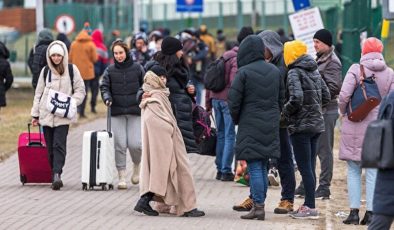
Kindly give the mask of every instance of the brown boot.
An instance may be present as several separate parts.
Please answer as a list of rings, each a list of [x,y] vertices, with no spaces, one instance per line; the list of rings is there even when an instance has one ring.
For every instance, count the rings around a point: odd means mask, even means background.
[[[274,209],[274,213],[277,214],[288,214],[288,213],[293,211],[293,203],[291,201],[287,200],[281,200],[278,207]]]
[[[238,211],[250,211],[252,209],[253,205],[253,200],[249,197],[245,199],[242,203],[238,205],[234,205],[233,208],[233,210]]]
[[[241,219],[252,219],[263,220],[265,219],[265,215],[264,204],[254,204],[253,207],[249,213],[245,215],[241,216]]]

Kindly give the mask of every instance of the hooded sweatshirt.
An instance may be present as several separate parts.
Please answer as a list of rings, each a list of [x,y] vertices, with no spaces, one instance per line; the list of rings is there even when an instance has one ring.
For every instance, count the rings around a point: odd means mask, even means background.
[[[104,43],[104,38],[103,34],[101,30],[95,29],[92,34],[92,39],[96,47],[96,51],[98,56],[98,59],[94,66],[95,70],[95,75],[97,76],[101,76],[104,72],[104,71],[108,64],[109,63],[108,50]]]
[[[39,117],[39,123],[43,126],[56,127],[62,125],[67,125],[73,122],[73,121],[67,118],[56,116],[47,110],[46,106],[48,94],[50,88],[57,91],[67,94],[73,97],[76,101],[77,105],[81,104],[86,94],[85,89],[84,83],[81,77],[80,73],[78,69],[74,64],[73,68],[74,74],[73,84],[73,88],[71,85],[71,80],[68,68],[68,54],[66,45],[62,42],[57,40],[52,42],[48,47],[46,56],[49,68],[51,72],[51,83],[48,82],[48,77],[46,78],[46,82],[44,82],[44,68],[40,73],[31,111],[31,117]],[[64,68],[64,72],[61,76],[55,69],[50,60],[49,49],[55,44],[59,44],[63,49],[65,54],[63,58],[62,64]],[[72,93],[72,89],[74,89],[74,93]]]
[[[91,38],[85,30],[82,30],[78,35],[75,40],[72,44],[70,50],[69,61],[77,66],[81,73],[83,80],[91,80],[95,78],[94,68],[94,64],[97,60],[97,56],[96,47]]]

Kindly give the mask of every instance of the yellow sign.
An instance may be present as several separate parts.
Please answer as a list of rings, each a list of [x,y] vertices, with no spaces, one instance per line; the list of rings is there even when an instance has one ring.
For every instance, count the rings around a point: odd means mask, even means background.
[[[390,21],[385,19],[383,19],[382,28],[381,34],[381,38],[384,39],[388,38],[390,29]]]

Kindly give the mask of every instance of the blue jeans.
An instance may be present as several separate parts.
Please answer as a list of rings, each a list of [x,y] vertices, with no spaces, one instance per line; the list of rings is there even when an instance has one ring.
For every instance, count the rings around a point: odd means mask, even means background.
[[[294,196],[296,183],[295,176],[293,160],[293,155],[290,142],[288,133],[287,128],[280,128],[280,147],[281,155],[277,162],[277,166],[280,178],[282,188],[281,195],[281,200],[294,201]]]
[[[214,109],[216,122],[217,132],[216,156],[216,160],[215,162],[217,167],[217,171],[224,173],[231,173],[231,167],[233,160],[234,156],[235,134],[235,127],[231,117],[229,109],[226,101],[222,100],[212,99],[212,105]]]
[[[291,140],[293,147],[294,153],[299,170],[301,174],[305,189],[305,200],[304,204],[310,208],[315,208],[315,190],[316,184],[315,165],[317,149],[317,143],[320,133],[296,133],[291,135]]]
[[[361,205],[361,175],[362,171],[359,162],[347,161],[348,169],[347,179],[348,195],[350,206],[350,208],[355,209],[355,208],[359,209]],[[369,168],[365,170],[366,186],[366,211],[372,211],[373,207],[373,196],[374,192],[377,173],[377,169]]]
[[[267,191],[268,186],[267,169],[268,163],[268,159],[264,160],[260,160],[248,161],[247,162],[250,178],[250,193],[255,204],[264,204],[265,202]]]

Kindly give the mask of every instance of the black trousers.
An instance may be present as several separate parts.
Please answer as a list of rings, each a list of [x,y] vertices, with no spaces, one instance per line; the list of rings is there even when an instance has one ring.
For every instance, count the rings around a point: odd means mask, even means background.
[[[65,163],[66,154],[67,150],[66,151],[67,138],[69,127],[69,125],[61,125],[63,126],[53,127],[45,126],[43,127],[45,139],[47,145],[49,162],[53,173],[61,174],[63,167]]]
[[[100,76],[96,76],[94,79],[90,80],[84,80],[86,95],[81,105],[78,106],[78,113],[81,115],[85,115],[85,109],[86,105],[87,95],[90,89],[92,95],[90,103],[92,111],[96,106],[97,102],[97,98],[99,90],[99,80]]]

